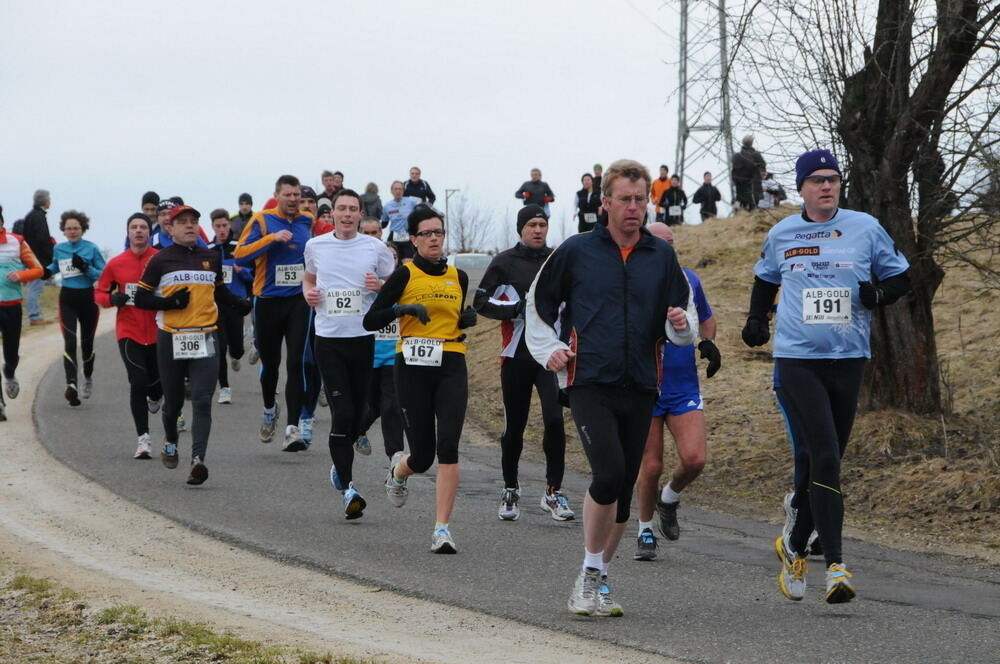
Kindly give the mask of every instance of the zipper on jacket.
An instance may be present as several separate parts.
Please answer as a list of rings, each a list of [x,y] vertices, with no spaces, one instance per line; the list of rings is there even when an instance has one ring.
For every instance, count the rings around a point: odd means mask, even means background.
[[[629,279],[627,269],[627,262],[630,258],[636,247],[634,245],[631,252],[629,253],[627,258],[622,258],[622,262],[624,279],[623,307],[624,311],[623,317],[625,334],[624,371],[624,377],[623,382],[626,386],[630,381],[630,359],[629,354],[630,338],[628,308]],[[620,248],[616,247],[620,257],[621,255]]]

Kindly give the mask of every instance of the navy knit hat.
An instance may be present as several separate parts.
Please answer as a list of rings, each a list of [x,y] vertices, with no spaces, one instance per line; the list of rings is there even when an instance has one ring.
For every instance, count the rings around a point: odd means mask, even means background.
[[[159,205],[160,201],[159,195],[154,191],[148,191],[143,194],[141,201],[141,205],[144,206],[148,204]]]
[[[248,203],[252,205],[252,196],[248,193],[242,193],[238,198],[238,204]]]
[[[836,159],[829,150],[821,149],[806,152],[799,156],[796,162],[796,185],[797,191],[801,190],[804,180],[816,171],[824,169],[832,169],[842,176],[842,172]]]
[[[516,227],[518,235],[520,235],[525,225],[532,219],[540,217],[547,221],[549,218],[545,211],[540,205],[534,204],[530,204],[522,207],[519,211],[517,216]]]

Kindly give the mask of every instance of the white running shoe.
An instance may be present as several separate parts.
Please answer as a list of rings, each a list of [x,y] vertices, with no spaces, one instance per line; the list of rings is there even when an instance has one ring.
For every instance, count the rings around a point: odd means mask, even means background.
[[[262,443],[269,443],[272,441],[278,418],[280,414],[280,408],[275,401],[275,410],[273,414],[267,414],[265,410],[262,415],[262,421],[259,432],[259,438]]]
[[[156,414],[160,409],[162,405],[163,401],[162,396],[160,399],[154,400],[147,397],[147,409],[150,414]]]
[[[222,387],[224,388],[220,388],[219,393],[217,400],[217,404],[232,404],[232,399],[231,388],[227,387]]]
[[[321,389],[318,395],[318,403],[321,407],[326,408],[328,407],[328,401],[325,392],[325,390]]]
[[[8,398],[15,399],[19,394],[19,383],[16,377],[6,378],[5,376],[5,391]]]
[[[405,503],[408,495],[408,491],[405,478],[402,482],[397,481],[394,476],[394,470],[404,457],[404,453],[401,451],[394,454],[390,462],[389,467],[384,485],[388,499],[396,507],[402,507]]]
[[[498,519],[505,521],[515,521],[519,519],[520,513],[518,505],[520,497],[520,491],[516,488],[504,488],[501,493],[500,501],[498,511]]]
[[[595,615],[603,617],[622,617],[624,614],[622,606],[612,598],[607,575],[601,577],[598,593],[597,607],[595,611]]]
[[[251,347],[247,354],[248,363],[251,365],[255,365],[259,360],[259,353],[255,347],[251,345]]]
[[[797,515],[797,509],[792,506],[792,500],[794,496],[794,491],[790,491],[784,495],[782,503],[785,514],[785,521],[782,532],[782,536],[787,547],[790,540],[791,533],[794,526]]]
[[[184,418],[183,414],[180,414],[177,419],[177,431],[182,432],[187,431],[187,427],[185,418]]]
[[[294,425],[287,425],[284,434],[284,444],[281,451],[290,452],[297,452],[307,449],[306,443],[302,440],[298,426]]]
[[[806,559],[797,556],[786,547],[784,536],[779,536],[775,541],[775,551],[782,565],[779,575],[779,588],[785,597],[794,601],[801,601],[805,595],[807,566]]]
[[[570,509],[568,501],[566,497],[562,492],[557,490],[550,494],[548,493],[543,494],[540,501],[540,507],[551,514],[552,518],[559,521],[566,521],[575,519],[575,513]]]
[[[366,506],[366,501],[355,488],[352,481],[344,492],[342,500],[346,520],[352,520],[357,519],[363,516],[363,511]]]
[[[834,604],[850,602],[856,596],[856,592],[849,580],[852,576],[847,570],[843,563],[834,563],[827,568],[826,575],[826,589],[825,600],[827,603]]]
[[[590,616],[596,612],[598,605],[598,594],[600,582],[600,570],[588,567],[580,572],[575,582],[573,591],[567,605],[570,611],[577,615]]]
[[[93,378],[85,378],[83,387],[82,396],[84,399],[88,399],[92,396],[93,390]]]
[[[150,437],[148,433],[145,433],[138,437],[138,442],[136,451],[134,455],[134,459],[151,459],[151,454]]]
[[[457,548],[447,527],[443,525],[435,527],[432,538],[431,552],[438,554],[453,554],[457,553]]]
[[[362,434],[354,441],[354,448],[357,453],[366,456],[370,456],[372,451],[371,443],[366,435]]]
[[[300,437],[307,445],[312,443],[314,431],[314,418],[300,418],[299,425],[299,431]]]

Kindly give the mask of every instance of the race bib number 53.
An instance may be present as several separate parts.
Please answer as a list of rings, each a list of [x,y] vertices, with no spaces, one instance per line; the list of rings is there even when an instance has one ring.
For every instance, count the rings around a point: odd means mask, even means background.
[[[836,324],[849,323],[851,319],[851,288],[817,288],[813,289],[802,289],[802,300],[803,322],[807,324]]]
[[[402,348],[404,361],[407,365],[416,366],[442,366],[444,340],[415,337],[408,337],[403,340]]]
[[[303,280],[304,268],[304,264],[289,264],[287,265],[277,265],[275,268],[275,285],[280,286],[300,286]]]

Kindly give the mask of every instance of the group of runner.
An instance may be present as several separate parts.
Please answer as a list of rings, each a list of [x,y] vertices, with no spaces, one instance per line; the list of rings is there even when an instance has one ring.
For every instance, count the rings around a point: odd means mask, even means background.
[[[213,241],[201,237],[198,211],[175,200],[142,199],[158,217],[136,212],[127,221],[127,249],[104,265],[97,247],[82,238],[90,222],[82,212],[66,212],[60,225],[68,241],[56,245],[52,264],[41,267],[18,237],[0,228],[0,321],[4,338],[6,395],[16,397],[17,340],[20,332],[20,284],[58,271],[64,280],[59,304],[65,339],[66,399],[72,407],[91,395],[97,306],[117,308],[116,335],[130,385],[130,406],[138,439],[135,458],[151,458],[148,414],[162,410],[165,439],[160,458],[169,469],[178,466],[178,420],[187,391],[193,406],[190,484],[204,483],[213,393],[219,382],[221,403],[230,402],[225,359],[237,371],[242,353],[243,317],[252,312],[253,352],[259,355],[262,402],[260,441],[271,442],[280,417],[278,375],[283,353],[286,361],[284,452],[309,448],[320,390],[331,411],[330,476],[348,520],[361,518],[368,504],[352,474],[355,453],[371,454],[367,431],[380,418],[388,466],[383,488],[392,505],[405,506],[409,479],[438,461],[432,552],[455,553],[458,549],[449,525],[459,484],[459,448],[468,397],[466,332],[480,315],[501,321],[500,377],[506,423],[500,439],[503,485],[496,514],[502,522],[520,519],[522,491],[518,473],[532,392],[541,400],[546,478],[537,504],[558,521],[576,518],[562,486],[566,443],[562,407],[569,407],[593,476],[582,502],[585,551],[567,607],[580,615],[621,616],[625,611],[611,593],[608,570],[629,521],[633,489],[640,505],[634,560],[655,560],[660,537],[675,541],[680,534],[677,512],[681,495],[705,465],[707,443],[695,344],[710,378],[721,368],[714,315],[698,276],[678,263],[672,230],[663,222],[646,223],[651,177],[639,162],[619,159],[602,174],[599,224],[551,249],[547,243],[549,216],[543,206],[528,202],[516,215],[516,246],[495,256],[473,294],[466,274],[445,259],[446,219],[431,204],[403,195],[406,184],[395,182],[381,219],[368,218],[364,197],[340,184],[318,196],[291,174],[277,178],[273,200],[260,211],[244,209],[230,219],[223,209],[212,212]],[[840,547],[843,511],[838,468],[849,436],[868,345],[871,309],[893,303],[908,291],[907,263],[875,218],[839,207],[840,169],[831,152],[818,149],[801,155],[795,167],[804,210],[772,227],[758,263],[743,341],[754,347],[769,341],[769,319],[776,314],[774,386],[795,448],[794,491],[785,498],[786,526],[774,546],[781,564],[778,587],[787,598],[800,601],[805,594],[806,556],[819,549],[827,562],[826,602],[847,602],[855,595]],[[668,482],[661,484],[664,426],[672,433],[679,461]],[[83,366],[82,390],[76,362],[77,321]]]

